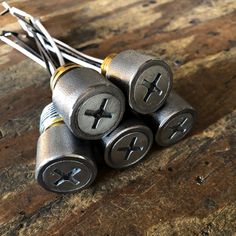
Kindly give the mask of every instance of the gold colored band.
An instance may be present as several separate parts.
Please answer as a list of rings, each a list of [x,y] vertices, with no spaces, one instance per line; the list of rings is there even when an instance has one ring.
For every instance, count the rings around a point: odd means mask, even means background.
[[[60,126],[58,125],[64,124],[64,122],[62,118],[57,118],[51,121],[51,124],[50,124],[46,127],[44,131],[45,131],[51,127]]]
[[[115,53],[108,55],[103,61],[103,62],[101,66],[101,72],[105,77],[106,75],[107,69],[112,60],[112,59],[117,55]]]
[[[79,65],[75,64],[67,64],[65,65],[64,65],[56,69],[55,73],[53,74],[50,80],[50,86],[52,91],[54,89],[57,82],[60,77],[67,71],[72,69],[73,68],[81,67]]]

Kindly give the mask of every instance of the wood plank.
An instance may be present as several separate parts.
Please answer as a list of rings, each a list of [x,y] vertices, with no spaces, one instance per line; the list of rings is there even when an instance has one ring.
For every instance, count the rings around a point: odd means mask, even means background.
[[[38,135],[38,119],[43,106],[51,100],[51,94],[48,84],[49,76],[44,70],[8,46],[0,44],[0,176],[0,207],[0,235],[7,235],[159,235],[233,235],[236,231],[236,165],[235,160],[236,128],[236,41],[236,2],[232,0],[164,0],[154,1],[122,0],[118,1],[104,0],[96,1],[54,0],[45,2],[24,0],[20,1],[14,0],[11,4],[40,17],[51,33],[75,47],[85,47],[85,51],[95,56],[103,58],[110,53],[132,48],[158,56],[168,61],[174,72],[174,88],[198,110],[198,120],[194,130],[186,139],[169,148],[154,147],[146,159],[135,167],[122,171],[115,171],[104,166],[100,167],[98,178],[92,186],[80,193],[68,195],[59,195],[47,192],[37,185],[34,179],[35,154]],[[1,18],[0,29],[18,30],[19,28],[13,17],[7,15]]]

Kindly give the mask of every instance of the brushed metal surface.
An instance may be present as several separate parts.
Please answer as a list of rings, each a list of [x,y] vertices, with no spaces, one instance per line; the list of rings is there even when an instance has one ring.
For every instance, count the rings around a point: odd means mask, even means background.
[[[94,159],[94,155],[92,151],[91,146],[88,141],[81,140],[76,138],[67,127],[64,123],[57,126],[51,127],[40,135],[37,146],[36,167],[35,176],[39,184],[47,190],[60,193],[65,193],[74,192],[88,187],[95,179],[97,172],[97,168]]]
[[[151,56],[145,55],[136,51],[132,50],[127,50],[120,53],[115,56],[107,67],[106,74],[107,78],[119,87],[125,91],[130,107],[135,111],[142,114],[148,114],[153,112],[160,108],[167,98],[171,90],[172,86],[172,73],[170,67],[163,61],[155,58]]]
[[[127,119],[120,124],[114,131],[107,136],[102,139],[102,141],[104,148],[104,158],[107,165],[111,167],[116,169],[128,167],[133,165],[141,160],[146,156],[152,145],[153,141],[153,135],[150,129],[140,121],[136,119]]]
[[[123,116],[125,108],[125,101],[123,92],[97,72],[91,69],[85,68],[74,68],[61,76],[56,85],[53,91],[53,102],[59,114],[63,117],[64,121],[73,133],[75,136],[85,139],[99,139],[116,128]],[[101,115],[99,111],[101,105],[104,99],[108,99],[108,112],[112,114],[110,119],[100,119],[97,125],[94,129],[92,128],[96,117],[86,115],[86,111],[89,110],[97,111],[98,115]],[[102,122],[106,120],[109,122]]]
[[[151,115],[152,119],[156,126],[155,135],[155,142],[161,146],[168,146],[174,144],[182,139],[189,133],[193,126],[196,119],[196,110],[182,98],[177,94],[173,90],[164,106],[159,110]]]

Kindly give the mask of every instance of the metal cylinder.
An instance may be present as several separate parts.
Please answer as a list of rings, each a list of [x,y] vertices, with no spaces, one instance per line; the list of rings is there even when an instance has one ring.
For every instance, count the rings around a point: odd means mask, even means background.
[[[40,121],[40,130],[41,134],[38,140],[37,147],[36,166],[35,177],[39,184],[44,188],[50,191],[60,193],[69,193],[84,189],[90,185],[95,179],[97,173],[97,169],[90,144],[86,141],[77,139],[71,132],[64,123],[62,119],[59,121],[60,116],[56,115],[55,110],[52,103],[51,103],[43,110]]]
[[[127,119],[120,124],[114,131],[107,136],[102,139],[104,150],[104,158],[107,165],[113,168],[118,169],[128,167],[133,165],[144,158],[150,149],[152,145],[153,141],[153,135],[150,129],[140,121],[136,119]]]
[[[176,143],[185,137],[189,132],[191,130],[196,119],[196,110],[182,98],[179,95],[172,91],[165,105],[161,109],[154,113],[150,115],[155,127],[155,140],[158,145],[163,146],[168,146]]]
[[[172,73],[170,68],[163,60],[157,59],[151,56],[145,55],[136,51],[132,50],[127,50],[115,55],[108,56],[104,61],[101,68],[104,75],[111,81],[119,87],[123,89],[126,93],[130,107],[135,111],[142,114],[148,114],[154,112],[161,107],[166,100],[171,90],[172,86]]]
[[[125,101],[123,92],[97,72],[88,68],[84,68],[74,65],[70,65],[59,68],[51,79],[52,95],[53,102],[59,114],[63,117],[64,121],[73,133],[75,135],[80,138],[93,140],[98,139],[115,129],[122,119],[125,108]]]

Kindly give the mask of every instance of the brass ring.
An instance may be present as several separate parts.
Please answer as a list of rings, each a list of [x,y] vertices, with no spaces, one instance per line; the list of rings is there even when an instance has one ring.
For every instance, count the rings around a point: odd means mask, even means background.
[[[50,86],[52,91],[54,89],[57,82],[60,77],[67,71],[73,69],[71,68],[76,68],[80,67],[79,65],[75,64],[67,64],[62,66],[58,68],[57,68],[55,72],[50,79]]]
[[[101,73],[105,76],[106,76],[106,72],[108,67],[112,60],[116,55],[116,53],[115,53],[108,55],[103,61],[103,62],[101,66]]]
[[[64,123],[63,118],[57,118],[53,120],[52,120],[48,126],[47,124],[47,126],[44,131],[44,132],[51,127],[59,126],[59,125]]]

